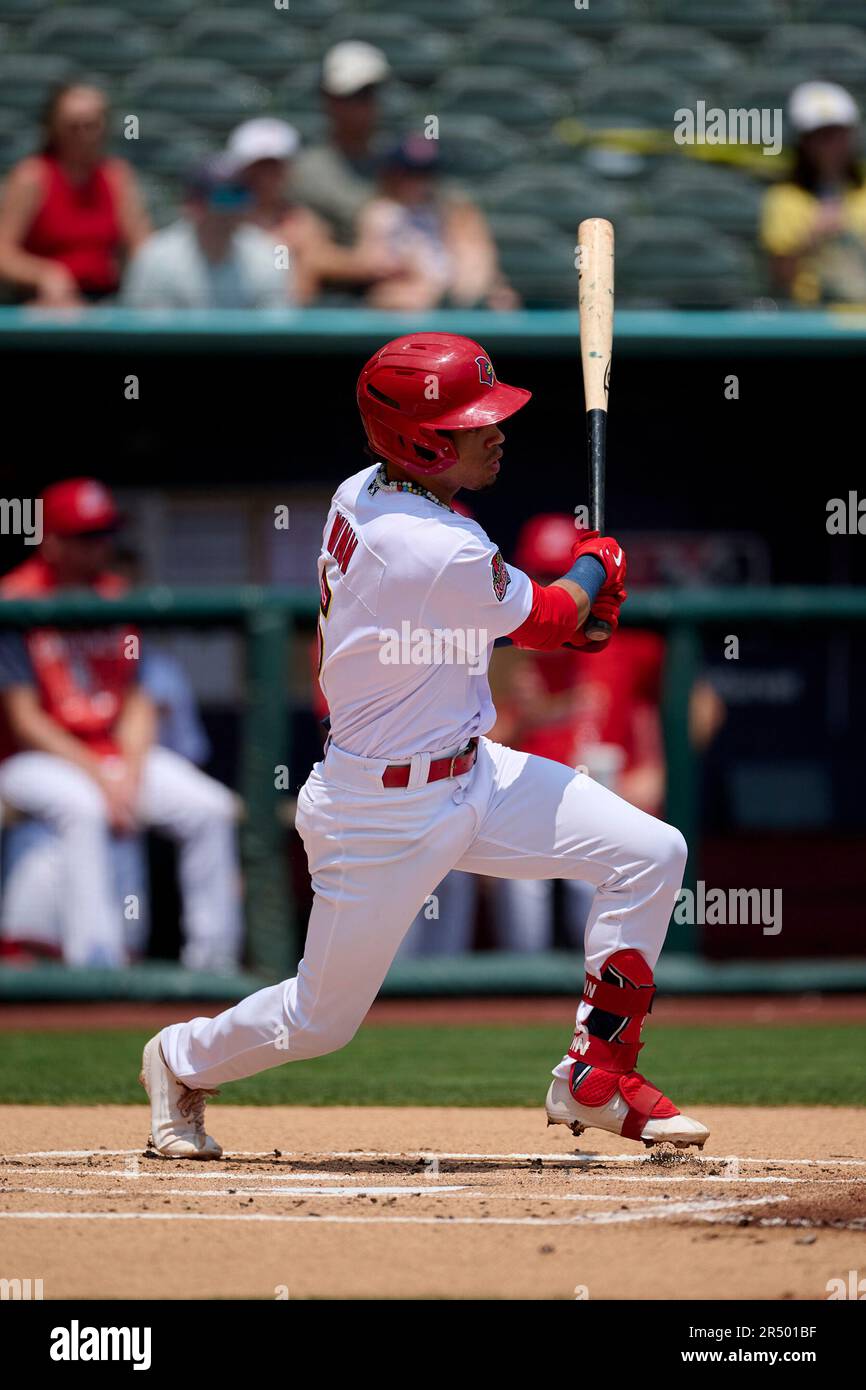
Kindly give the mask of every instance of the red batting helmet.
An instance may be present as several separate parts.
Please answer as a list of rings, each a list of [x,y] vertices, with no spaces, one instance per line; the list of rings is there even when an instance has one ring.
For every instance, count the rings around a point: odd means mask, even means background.
[[[566,514],[540,514],[531,518],[524,524],[519,533],[515,550],[514,563],[520,569],[530,574],[560,576],[568,571],[572,563],[572,546],[583,528],[576,528],[574,518]]]
[[[454,444],[437,431],[474,428],[499,422],[512,415],[530,399],[531,391],[498,382],[488,355],[473,339],[447,333],[423,332],[394,339],[376,352],[363,369],[358,380],[357,400],[370,447],[375,454],[421,476],[442,472],[458,461]]]

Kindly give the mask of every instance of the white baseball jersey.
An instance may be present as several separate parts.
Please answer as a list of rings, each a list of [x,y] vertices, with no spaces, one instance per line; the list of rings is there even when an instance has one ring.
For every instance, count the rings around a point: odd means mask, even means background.
[[[333,743],[355,756],[398,760],[459,745],[491,728],[496,719],[486,672],[494,639],[514,632],[528,616],[532,601],[531,581],[523,572],[506,565],[497,547],[478,524],[419,494],[382,488],[376,464],[345,480],[334,496],[324,530],[319,569],[321,595],[319,680],[329,707]]]

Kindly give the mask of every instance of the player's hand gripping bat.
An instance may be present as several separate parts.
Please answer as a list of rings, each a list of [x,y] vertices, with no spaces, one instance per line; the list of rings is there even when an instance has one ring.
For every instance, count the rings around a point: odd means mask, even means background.
[[[583,220],[578,229],[580,338],[587,427],[587,448],[589,483],[589,527],[601,534],[604,530],[605,470],[606,462],[606,429],[613,329],[614,289],[614,232],[611,222],[600,217]],[[590,615],[584,626],[584,634],[600,641],[611,634],[610,624]]]

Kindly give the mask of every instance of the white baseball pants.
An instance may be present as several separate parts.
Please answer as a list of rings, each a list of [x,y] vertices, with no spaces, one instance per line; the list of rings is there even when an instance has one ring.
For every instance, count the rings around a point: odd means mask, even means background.
[[[172,751],[156,745],[148,753],[143,767],[137,811],[142,825],[161,829],[178,843],[180,884],[183,907],[183,963],[191,969],[227,969],[237,962],[243,942],[236,826],[236,801],[233,792]],[[62,953],[67,964],[119,966],[126,961],[123,903],[116,893],[110,855],[111,832],[107,823],[105,801],[97,785],[83,770],[57,756],[40,752],[21,752],[0,763],[0,799],[25,814],[46,822],[56,832],[61,869],[60,917]]]
[[[296,824],[305,844],[315,895],[304,954],[296,978],[262,989],[213,1019],[200,1018],[167,1027],[161,1036],[164,1057],[173,1074],[192,1088],[212,1088],[289,1061],[319,1056],[349,1043],[374,1001],[401,940],[422,904],[450,868],[505,878],[580,878],[596,887],[585,935],[586,968],[597,974],[610,953],[630,946],[640,951],[654,968],[681,883],[688,850],[680,832],[634,807],[586,776],[558,763],[516,751],[481,738],[476,765],[460,778],[424,783],[430,759],[456,750],[415,756],[407,789],[384,789],[381,782],[385,760],[353,757],[331,745],[300,791]]]

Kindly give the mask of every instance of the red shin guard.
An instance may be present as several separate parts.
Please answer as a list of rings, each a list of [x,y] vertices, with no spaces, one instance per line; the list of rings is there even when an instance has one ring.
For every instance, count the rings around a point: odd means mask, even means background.
[[[640,1033],[646,1017],[651,1010],[655,990],[652,971],[643,956],[634,949],[626,949],[609,956],[599,979],[587,974],[582,1002],[591,1006],[591,1013],[583,1026],[586,1030],[576,1032],[568,1055],[574,1059],[569,1085],[577,1103],[591,1107],[608,1104],[618,1089],[629,1108],[622,1130],[623,1137],[638,1138],[649,1118],[668,1118],[680,1113],[672,1102],[635,1070],[638,1054],[642,1047]]]

